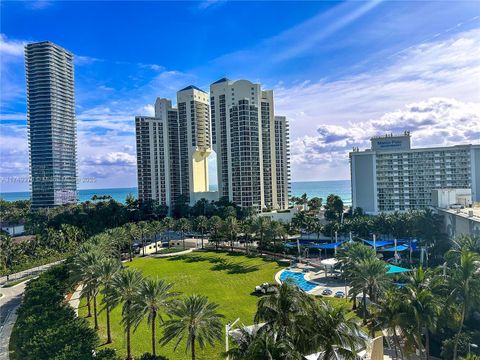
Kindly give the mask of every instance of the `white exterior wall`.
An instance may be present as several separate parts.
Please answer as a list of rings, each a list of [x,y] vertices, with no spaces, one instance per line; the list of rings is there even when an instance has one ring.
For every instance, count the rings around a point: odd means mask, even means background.
[[[402,211],[425,208],[432,205],[432,189],[471,189],[473,201],[480,201],[480,195],[474,193],[475,187],[480,181],[475,165],[479,161],[475,154],[479,153],[480,145],[461,145],[449,147],[433,148],[404,149],[406,140],[404,140],[397,150],[378,150],[354,151],[350,153],[351,165],[352,193],[352,203],[354,207],[360,207],[365,209],[367,213]],[[369,156],[373,161],[373,167],[359,166],[359,161]],[[365,196],[366,192],[371,186],[374,190],[373,200],[370,195]],[[397,137],[387,137],[388,141]],[[372,209],[372,200],[376,203]]]
[[[238,106],[240,100],[248,100],[250,104],[257,107],[258,128],[257,132],[258,140],[257,144],[260,164],[259,181],[252,182],[252,190],[260,189],[260,202],[250,199],[248,194],[241,197],[245,204],[257,205],[260,209],[264,207],[263,165],[263,150],[262,145],[261,101],[262,93],[260,84],[255,84],[246,80],[231,81],[227,80],[215,83],[210,86],[210,95],[213,100],[212,110],[215,114],[215,123],[213,123],[215,135],[215,139],[213,139],[213,147],[217,155],[217,171],[218,177],[219,197],[228,196],[230,200],[234,201],[237,196],[234,192],[234,188],[237,180],[233,176],[232,161],[232,152],[244,150],[240,144],[236,144],[232,141],[230,112],[233,107]],[[225,96],[225,115],[222,114],[220,100],[221,96]]]

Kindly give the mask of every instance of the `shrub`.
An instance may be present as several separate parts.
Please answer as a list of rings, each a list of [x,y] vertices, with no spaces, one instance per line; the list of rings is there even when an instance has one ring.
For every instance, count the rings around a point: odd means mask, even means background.
[[[107,348],[108,349],[103,349],[96,352],[95,357],[96,360],[121,360],[122,358],[116,354],[116,350],[115,349]]]
[[[152,354],[148,353],[144,353],[140,358],[139,360],[170,360],[166,357],[161,355],[157,355],[155,356]]]
[[[98,342],[98,337],[94,330],[90,328],[85,320],[76,317],[74,311],[64,300],[64,295],[71,287],[68,265],[63,264],[52,268],[27,285],[23,301],[18,311],[18,318],[12,333],[10,345],[12,351],[11,360],[48,360],[52,359],[59,360],[75,359],[82,360],[92,359],[93,355],[92,351]]]

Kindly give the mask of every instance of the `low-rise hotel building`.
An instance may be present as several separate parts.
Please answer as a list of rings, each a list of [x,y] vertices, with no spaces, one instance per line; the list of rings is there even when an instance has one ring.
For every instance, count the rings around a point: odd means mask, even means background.
[[[480,202],[480,145],[459,145],[447,147],[423,148],[411,148],[411,137],[409,131],[401,135],[388,135],[371,138],[371,148],[363,151],[356,149],[350,153],[351,180],[352,192],[352,206],[362,208],[367,214],[376,214],[382,212],[404,211],[425,208],[432,205],[432,189],[470,189],[473,202]]]

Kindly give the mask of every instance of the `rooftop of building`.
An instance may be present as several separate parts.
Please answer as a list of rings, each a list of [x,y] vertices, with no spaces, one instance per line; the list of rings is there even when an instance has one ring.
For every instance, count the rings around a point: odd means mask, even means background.
[[[399,137],[411,137],[410,131],[404,131],[403,133],[397,134],[391,133],[389,134],[373,136],[371,139],[371,140],[378,139],[383,139]]]
[[[179,91],[179,92],[189,90],[195,90],[200,91],[204,93],[206,93],[205,91],[201,89],[196,86],[192,85],[190,85],[180,90]]]
[[[64,51],[69,54],[73,56],[73,55],[71,52],[59,45],[50,41],[41,41],[39,42],[35,42],[26,44],[25,47],[27,49],[31,48],[40,47],[44,45],[52,46],[56,48]]]
[[[230,81],[231,80],[225,77],[222,78],[212,83],[212,85],[215,84],[217,84]]]
[[[444,208],[437,208],[438,211],[441,211],[465,218],[471,219],[472,221],[479,222],[480,224],[480,203],[475,203],[472,207]]]

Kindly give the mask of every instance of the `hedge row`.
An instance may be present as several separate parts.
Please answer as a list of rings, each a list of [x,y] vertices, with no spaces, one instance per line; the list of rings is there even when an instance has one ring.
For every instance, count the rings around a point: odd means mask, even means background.
[[[81,360],[94,359],[93,349],[97,346],[99,339],[94,330],[90,328],[84,319],[76,317],[74,311],[65,300],[64,296],[72,287],[69,277],[68,264],[61,264],[50,269],[36,279],[29,282],[26,288],[23,301],[18,311],[18,317],[12,333],[10,344],[11,360],[59,360],[76,359]]]

